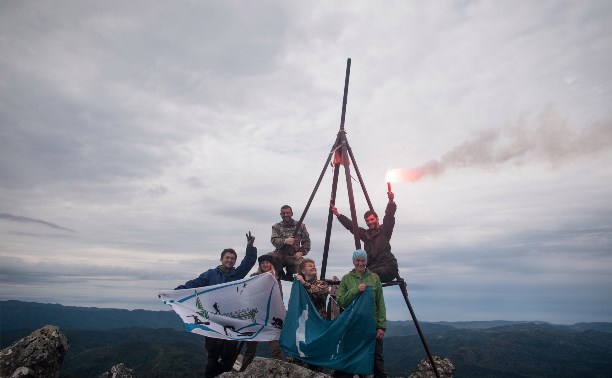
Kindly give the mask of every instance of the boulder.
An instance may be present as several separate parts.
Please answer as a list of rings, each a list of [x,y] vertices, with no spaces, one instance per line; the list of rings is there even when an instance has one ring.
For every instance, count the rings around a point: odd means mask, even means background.
[[[98,378],[135,378],[136,376],[135,372],[131,369],[127,367],[122,363],[119,363],[106,372],[100,375]]]
[[[306,368],[290,363],[278,360],[259,357],[255,357],[251,364],[242,372],[237,372],[233,371],[224,373],[218,376],[222,378],[255,377],[295,378],[329,378],[332,376],[319,372],[315,372]]]
[[[64,333],[56,326],[46,325],[27,336],[15,342],[10,346],[0,351],[0,377],[20,378],[39,377],[59,377],[60,368],[66,353],[69,348],[69,343]]]
[[[436,364],[437,370],[440,378],[452,378],[455,371],[455,367],[453,363],[447,358],[442,359],[442,358],[437,356],[433,356],[434,363]],[[409,378],[437,378],[433,371],[430,363],[429,358],[426,357],[421,360],[417,366],[416,372],[410,375]]]

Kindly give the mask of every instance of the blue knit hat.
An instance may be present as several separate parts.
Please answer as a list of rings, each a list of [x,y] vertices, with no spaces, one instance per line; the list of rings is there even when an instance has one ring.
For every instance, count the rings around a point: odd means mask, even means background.
[[[355,261],[356,258],[365,258],[367,262],[367,253],[363,249],[359,249],[354,251],[352,256],[352,260]]]

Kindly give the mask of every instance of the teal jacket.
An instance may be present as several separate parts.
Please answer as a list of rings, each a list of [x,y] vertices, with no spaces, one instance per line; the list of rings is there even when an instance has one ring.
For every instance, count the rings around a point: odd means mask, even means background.
[[[377,329],[381,329],[386,330],[386,310],[381,282],[379,276],[366,269],[365,273],[361,276],[356,273],[355,268],[352,271],[343,276],[336,294],[336,301],[341,307],[346,308],[353,300],[359,292],[358,285],[363,282],[367,285],[372,287],[374,300],[374,317]]]

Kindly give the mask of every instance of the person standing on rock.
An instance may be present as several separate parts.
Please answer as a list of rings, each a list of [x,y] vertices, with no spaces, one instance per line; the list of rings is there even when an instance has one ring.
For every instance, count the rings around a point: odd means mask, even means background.
[[[237,258],[237,254],[234,249],[229,248],[222,251],[220,260],[222,264],[214,268],[206,271],[196,278],[176,287],[175,290],[202,287],[215,285],[238,280],[244,278],[255,264],[257,257],[257,248],[253,246],[255,238],[250,232],[246,235],[247,241],[246,254],[239,266],[235,268]],[[238,355],[238,342],[236,341],[209,337],[205,337],[205,345],[207,353],[207,360],[205,370],[205,378],[211,378],[231,370]]]
[[[373,290],[374,324],[371,326],[376,328],[374,360],[374,378],[386,378],[387,374],[384,364],[383,341],[386,329],[386,309],[381,281],[377,274],[370,271],[367,267],[367,252],[361,249],[353,251],[353,261],[354,269],[342,277],[337,293],[336,299],[339,305],[344,308],[348,307],[357,296],[366,290],[367,286],[371,286]],[[353,374],[336,370],[332,376],[342,378],[352,378]]]
[[[282,287],[280,283],[280,279],[276,273],[273,265],[272,264],[273,256],[266,254],[258,257],[259,266],[258,270],[250,276],[254,276],[265,273],[271,273],[277,281],[282,297]],[[241,364],[240,372],[244,371],[253,360],[256,354],[258,342],[254,341],[246,341],[246,350]],[[283,361],[283,354],[280,348],[278,340],[271,340],[268,345],[274,359]]]

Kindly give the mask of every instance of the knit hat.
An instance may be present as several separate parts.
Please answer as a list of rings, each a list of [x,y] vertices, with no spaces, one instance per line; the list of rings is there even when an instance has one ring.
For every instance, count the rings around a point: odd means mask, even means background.
[[[358,258],[365,258],[367,262],[367,252],[362,249],[358,249],[353,252],[352,259],[354,261]]]
[[[264,254],[265,255],[261,255],[258,259],[258,263],[260,264],[265,261],[267,261],[271,263],[273,262],[273,257],[272,255]]]

